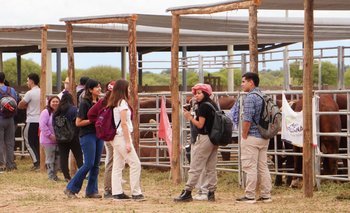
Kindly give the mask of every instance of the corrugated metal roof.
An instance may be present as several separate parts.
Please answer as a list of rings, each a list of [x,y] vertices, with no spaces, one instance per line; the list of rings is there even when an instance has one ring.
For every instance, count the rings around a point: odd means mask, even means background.
[[[180,46],[186,46],[190,47],[199,46],[206,46],[244,45],[248,44],[248,17],[188,16],[182,16],[180,24]],[[123,24],[101,25],[89,25],[73,25],[73,38],[75,47],[119,47],[128,45],[128,32],[127,25]],[[303,19],[293,18],[274,18],[258,17],[258,44],[289,43],[302,42],[304,36]],[[137,47],[165,47],[167,48],[171,46],[171,16],[138,14],[137,27]],[[315,18],[315,41],[336,40],[348,39],[350,34],[350,23],[345,19],[328,18],[322,19]],[[41,34],[39,30],[25,30],[27,31],[7,32],[0,32],[0,51],[9,50],[9,47],[19,46],[40,46],[41,42]],[[64,25],[48,25],[48,48],[66,48],[66,29]],[[11,26],[14,28],[22,29],[26,26]],[[5,26],[0,28],[8,28]],[[10,51],[14,51],[13,47]]]
[[[287,10],[303,10],[304,8],[304,0],[261,0],[261,4],[258,9]],[[350,1],[348,0],[314,0],[314,9],[317,10],[350,10]],[[212,6],[242,2],[248,1],[246,0],[231,0],[229,1],[223,1],[215,3],[207,4],[190,5],[177,7],[168,8],[167,11],[173,11],[178,10],[198,8],[202,8]]]

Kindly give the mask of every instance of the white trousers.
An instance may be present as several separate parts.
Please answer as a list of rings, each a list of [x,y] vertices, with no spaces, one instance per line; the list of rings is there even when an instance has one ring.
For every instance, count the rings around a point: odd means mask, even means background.
[[[127,153],[125,140],[123,136],[115,136],[113,143],[113,157],[112,180],[112,194],[115,195],[124,193],[122,186],[122,172],[125,166],[125,162],[129,165],[130,169],[130,186],[132,195],[138,195],[142,194],[140,186],[141,164],[134,147],[131,141],[131,152]]]

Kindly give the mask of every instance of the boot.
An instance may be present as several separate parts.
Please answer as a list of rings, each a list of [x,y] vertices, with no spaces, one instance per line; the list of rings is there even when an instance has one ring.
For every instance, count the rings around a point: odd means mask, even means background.
[[[193,200],[192,198],[191,191],[183,190],[179,196],[180,197],[174,198],[175,203],[176,202],[188,202]]]
[[[208,194],[208,201],[215,201],[215,192],[213,191],[214,192],[209,191]]]

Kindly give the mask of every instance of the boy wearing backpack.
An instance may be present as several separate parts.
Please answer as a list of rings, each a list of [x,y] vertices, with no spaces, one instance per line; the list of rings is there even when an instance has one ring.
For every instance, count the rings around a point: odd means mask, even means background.
[[[16,169],[16,165],[14,161],[14,156],[15,134],[15,126],[13,117],[16,113],[16,109],[17,95],[14,89],[5,85],[5,74],[2,72],[0,72],[0,130],[0,136],[1,134],[0,143],[0,172],[7,170],[8,171]],[[9,105],[9,107],[13,108],[13,114],[6,110],[4,104]],[[10,105],[11,104],[5,100],[6,98],[14,100],[14,106]]]
[[[236,202],[241,203],[256,203],[256,201],[266,202],[271,202],[271,188],[272,188],[270,175],[267,163],[267,151],[269,143],[269,140],[262,137],[258,129],[257,125],[259,122],[263,105],[263,99],[258,95],[262,93],[259,88],[259,78],[257,73],[249,72],[243,75],[241,84],[243,92],[248,92],[243,104],[242,132],[241,147],[241,159],[243,172],[246,173],[246,185],[244,197],[236,199]],[[256,200],[256,189],[260,189],[260,197]],[[260,185],[257,187],[258,179]]]

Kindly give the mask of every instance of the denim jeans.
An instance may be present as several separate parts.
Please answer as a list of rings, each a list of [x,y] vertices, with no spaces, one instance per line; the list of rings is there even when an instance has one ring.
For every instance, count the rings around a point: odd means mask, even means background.
[[[98,192],[98,181],[99,167],[104,141],[97,138],[95,133],[91,133],[80,137],[80,143],[82,150],[84,158],[84,163],[79,169],[75,175],[67,185],[67,189],[77,194],[81,189],[83,182],[86,177],[87,173],[89,173],[88,183],[86,189],[86,195],[90,195]]]

